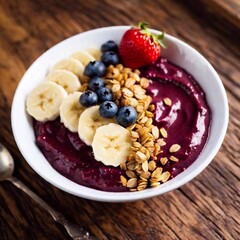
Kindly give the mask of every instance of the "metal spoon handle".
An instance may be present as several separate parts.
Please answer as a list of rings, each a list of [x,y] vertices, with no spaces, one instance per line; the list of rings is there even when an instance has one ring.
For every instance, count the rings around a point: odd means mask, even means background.
[[[64,226],[69,235],[75,240],[87,240],[96,239],[92,237],[91,237],[88,232],[80,228],[76,225],[70,222],[60,213],[54,209],[50,206],[37,195],[32,191],[22,182],[16,178],[14,177],[8,178],[9,182],[10,181],[17,187],[23,191],[30,197],[34,200],[47,211],[48,211],[55,221],[59,223]]]

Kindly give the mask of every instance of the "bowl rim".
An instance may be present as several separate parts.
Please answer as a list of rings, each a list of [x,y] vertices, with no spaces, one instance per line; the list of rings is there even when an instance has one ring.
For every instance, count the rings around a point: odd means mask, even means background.
[[[176,183],[171,185],[167,188],[162,189],[161,187],[157,188],[145,189],[144,191],[130,192],[108,192],[94,189],[76,184],[80,190],[76,192],[75,189],[68,188],[67,186],[63,186],[46,174],[38,169],[36,169],[23,146],[21,142],[21,136],[18,135],[18,127],[19,129],[17,118],[18,120],[18,99],[21,95],[21,91],[23,84],[23,80],[28,72],[31,71],[32,67],[38,63],[39,59],[45,56],[52,48],[56,48],[63,43],[79,36],[80,35],[88,33],[98,32],[115,29],[120,30],[126,30],[130,28],[130,26],[112,26],[110,27],[106,27],[93,29],[88,31],[77,34],[66,39],[60,42],[53,46],[36,59],[27,70],[23,76],[17,87],[13,100],[11,112],[11,121],[14,138],[21,153],[25,159],[34,171],[44,179],[53,185],[60,189],[73,195],[87,199],[100,201],[107,202],[117,202],[134,201],[142,199],[146,199],[152,197],[157,196],[162,194],[173,190],[180,187],[190,181],[203,171],[209,164],[217,153],[220,148],[225,136],[227,130],[229,115],[227,96],[222,82],[220,78],[217,73],[212,66],[199,52],[189,45],[179,39],[168,34],[165,35],[166,40],[177,44],[187,48],[203,60],[207,66],[213,74],[215,79],[218,83],[220,90],[221,96],[223,97],[224,103],[223,108],[225,113],[223,117],[224,119],[223,121],[224,123],[219,134],[217,141],[214,146],[214,147],[206,159],[195,169],[188,175],[183,178],[179,178],[179,181]],[[159,30],[149,29],[154,33],[161,33]],[[169,183],[168,182],[163,184],[165,185]],[[179,174],[176,178],[182,174]],[[68,181],[72,181],[68,179]]]

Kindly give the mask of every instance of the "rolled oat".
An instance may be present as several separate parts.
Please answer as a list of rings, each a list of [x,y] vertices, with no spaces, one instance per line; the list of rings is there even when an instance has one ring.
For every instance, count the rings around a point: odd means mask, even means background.
[[[152,102],[152,97],[146,94],[146,89],[149,85],[150,81],[145,78],[140,78],[140,70],[132,70],[129,68],[124,68],[120,63],[115,67],[110,65],[107,69],[106,78],[104,79],[106,86],[112,90],[114,101],[121,106],[127,106],[129,105],[134,106],[138,114],[136,123],[126,128],[130,131],[132,142],[132,148],[126,163],[120,165],[121,169],[125,171],[126,177],[122,176],[120,178],[123,185],[128,187],[132,191],[139,191],[144,189],[148,186],[155,187],[160,185],[164,181],[169,178],[167,173],[162,173],[163,169],[157,166],[156,161],[157,155],[161,153],[161,147],[166,144],[163,138],[167,138],[167,131],[163,128],[160,129],[156,126],[152,125],[153,121],[155,106]],[[166,98],[162,101],[167,105],[171,104],[171,100]],[[167,158],[161,158],[160,161],[163,165],[167,162]]]

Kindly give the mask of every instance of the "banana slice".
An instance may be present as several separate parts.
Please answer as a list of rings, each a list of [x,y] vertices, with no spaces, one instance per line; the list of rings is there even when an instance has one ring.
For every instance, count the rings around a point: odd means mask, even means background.
[[[64,98],[66,98],[68,95],[64,88],[57,84],[53,82],[44,82],[33,89],[27,98],[26,104],[27,108],[27,112],[38,121],[45,121],[52,120],[56,119],[59,115],[59,109],[62,102]]]
[[[78,126],[79,118],[81,114],[85,109],[85,107],[84,107],[80,104],[79,99],[82,93],[80,92],[75,92],[71,94],[68,97],[63,100],[60,106],[60,117],[61,121],[64,125],[67,128],[71,131],[73,132],[77,132],[78,130]]]
[[[95,106],[88,108],[83,111],[80,117],[78,127],[78,132],[79,136],[87,145],[91,145],[95,134],[96,129],[101,126],[111,123],[115,123],[116,122],[115,118],[104,118],[100,116],[99,111],[99,106]]]
[[[114,123],[110,123],[110,124],[97,128],[93,140],[92,145],[94,156],[97,161],[101,161],[103,163],[108,166],[110,165],[116,167],[127,160],[128,155],[129,156],[132,144],[130,132],[126,129],[123,127],[119,125]]]
[[[91,54],[86,51],[78,51],[74,53],[70,56],[75,59],[76,59],[82,63],[84,67],[85,66],[91,61],[95,61],[96,60]]]
[[[69,71],[73,73],[79,77],[81,77],[83,76],[84,68],[83,64],[79,61],[73,58],[66,58],[58,62],[54,65],[50,71],[51,72],[56,71],[54,70],[64,69]]]
[[[99,49],[95,48],[90,48],[85,51],[87,52],[91,55],[97,60],[100,60],[101,56],[101,51]]]
[[[69,93],[71,93],[79,90],[81,85],[81,84],[77,76],[73,73],[69,71],[63,69],[61,70],[56,70],[52,72],[46,77],[46,81],[51,81],[56,83],[60,85]]]

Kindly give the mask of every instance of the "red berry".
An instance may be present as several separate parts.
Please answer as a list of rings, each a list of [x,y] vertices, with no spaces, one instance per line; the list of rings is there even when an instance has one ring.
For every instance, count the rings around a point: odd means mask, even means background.
[[[120,43],[119,50],[119,54],[121,59],[124,66],[135,69],[141,67],[145,65],[150,64],[158,59],[160,55],[161,49],[160,45],[163,46],[161,41],[164,37],[164,33],[158,36],[150,33],[146,27],[146,23],[140,23],[138,28],[132,28],[125,32]]]

